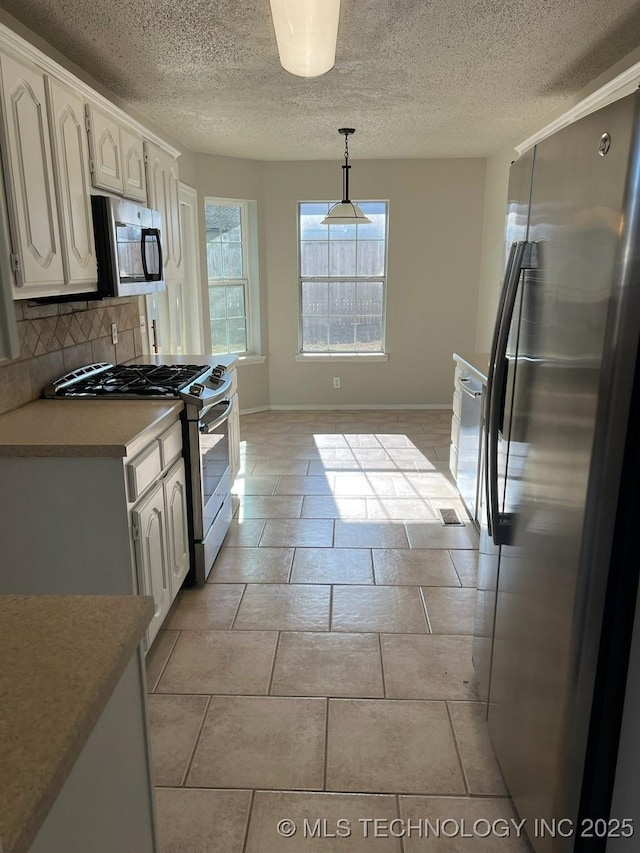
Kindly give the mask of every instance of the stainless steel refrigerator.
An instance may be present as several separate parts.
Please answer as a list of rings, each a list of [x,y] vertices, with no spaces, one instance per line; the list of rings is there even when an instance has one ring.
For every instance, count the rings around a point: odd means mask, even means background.
[[[640,617],[635,620],[640,562],[640,371],[637,358],[640,335],[640,94],[631,95],[548,137],[512,165],[506,221],[505,270],[493,342],[486,407],[486,510],[481,532],[474,660],[487,710],[488,727],[505,780],[537,853],[576,851],[632,851],[640,849],[640,741]],[[629,827],[616,829],[616,820],[636,819],[635,837],[628,838]],[[545,831],[541,821],[565,820],[561,832]],[[590,819],[606,820],[590,828]]]

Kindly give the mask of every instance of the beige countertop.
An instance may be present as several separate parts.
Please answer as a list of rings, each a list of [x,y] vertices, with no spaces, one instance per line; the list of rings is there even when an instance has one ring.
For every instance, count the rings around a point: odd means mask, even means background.
[[[477,353],[469,351],[462,351],[453,353],[453,360],[470,370],[475,377],[485,385],[487,382],[488,367],[490,357],[489,353]]]
[[[138,596],[43,596],[0,596],[0,803],[0,848],[6,853],[28,850],[134,652],[153,614],[153,598]]]
[[[183,407],[182,401],[79,399],[38,400],[0,416],[0,457],[43,457],[107,457],[120,458],[133,455],[147,443],[159,435],[177,419]]]

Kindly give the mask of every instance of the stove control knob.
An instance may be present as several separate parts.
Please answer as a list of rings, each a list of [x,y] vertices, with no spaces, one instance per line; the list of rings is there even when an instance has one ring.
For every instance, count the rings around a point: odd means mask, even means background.
[[[189,390],[190,394],[197,397],[201,397],[205,389],[203,384],[198,383],[194,382],[191,386]]]

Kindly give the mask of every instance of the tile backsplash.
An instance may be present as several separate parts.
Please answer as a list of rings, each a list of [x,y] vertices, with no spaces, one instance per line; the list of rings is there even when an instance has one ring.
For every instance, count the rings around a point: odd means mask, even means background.
[[[147,352],[146,343],[140,329],[140,317],[144,310],[144,296],[101,300],[46,304],[14,302],[21,349],[18,359],[0,364],[0,414],[38,398],[46,385],[69,371],[92,362],[103,361],[120,363]],[[118,342],[114,347],[111,337],[111,326],[114,322],[118,327]]]

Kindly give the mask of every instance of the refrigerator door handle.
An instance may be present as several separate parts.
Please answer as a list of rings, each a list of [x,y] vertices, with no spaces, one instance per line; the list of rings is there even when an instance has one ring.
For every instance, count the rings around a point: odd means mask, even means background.
[[[502,529],[498,501],[498,436],[503,417],[503,411],[505,399],[504,388],[507,372],[506,356],[512,320],[522,271],[535,266],[535,245],[527,241],[520,241],[513,244],[513,261],[509,271],[509,278],[505,280],[503,310],[495,338],[495,358],[493,365],[491,386],[489,392],[487,428],[487,483],[488,497],[487,512],[490,523],[489,530],[496,546],[508,543],[507,531]]]
[[[489,426],[492,391],[494,384],[495,364],[498,338],[503,319],[506,293],[508,285],[511,279],[513,264],[518,244],[514,242],[511,245],[505,269],[497,310],[496,321],[493,334],[490,358],[488,368],[487,391],[484,402],[484,421],[486,426],[484,431],[485,455],[487,462],[487,476],[485,476],[487,527],[489,535],[492,535],[492,519],[491,482],[489,462]]]

